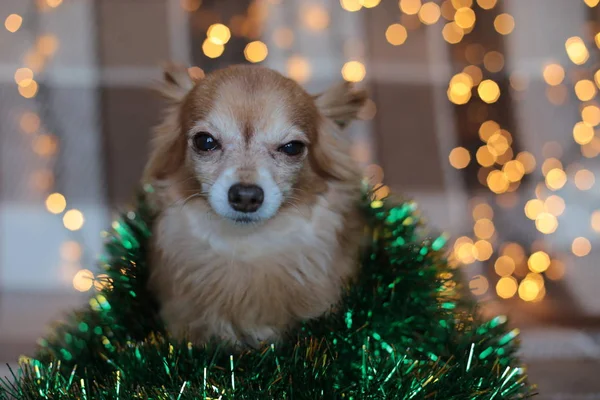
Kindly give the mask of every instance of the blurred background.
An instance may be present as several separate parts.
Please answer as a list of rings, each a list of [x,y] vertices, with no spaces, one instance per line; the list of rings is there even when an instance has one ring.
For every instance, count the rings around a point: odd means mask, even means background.
[[[102,250],[101,230],[108,228],[115,211],[128,205],[146,160],[152,127],[158,124],[162,102],[148,87],[161,76],[160,64],[168,60],[189,65],[195,75],[235,63],[257,63],[283,72],[315,93],[342,79],[366,86],[372,97],[351,129],[354,155],[373,184],[383,184],[381,196],[391,189],[417,200],[431,227],[451,235],[451,261],[461,265],[472,293],[482,302],[484,313],[508,315],[521,330],[523,358],[544,399],[600,399],[600,184],[594,181],[600,170],[600,107],[597,94],[600,83],[600,0],[37,0],[2,0],[0,6],[0,315],[0,363],[14,363],[20,354],[29,353],[49,322],[84,301],[96,288],[92,279],[100,273],[93,265]]]

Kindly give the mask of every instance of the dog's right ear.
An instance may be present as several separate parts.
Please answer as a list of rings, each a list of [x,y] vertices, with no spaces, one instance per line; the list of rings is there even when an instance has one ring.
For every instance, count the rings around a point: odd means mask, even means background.
[[[197,67],[187,68],[181,65],[173,64],[165,64],[163,67],[163,81],[158,84],[156,88],[160,94],[170,101],[177,103],[181,102],[188,92],[193,88],[197,81],[201,80],[204,76],[203,71]]]

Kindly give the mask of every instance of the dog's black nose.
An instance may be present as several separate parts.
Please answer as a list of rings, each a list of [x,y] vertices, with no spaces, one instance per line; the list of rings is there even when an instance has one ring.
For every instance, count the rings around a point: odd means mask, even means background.
[[[256,185],[247,185],[238,183],[231,186],[228,192],[228,200],[232,208],[237,211],[246,213],[255,212],[262,205],[264,198],[264,193],[262,188]]]

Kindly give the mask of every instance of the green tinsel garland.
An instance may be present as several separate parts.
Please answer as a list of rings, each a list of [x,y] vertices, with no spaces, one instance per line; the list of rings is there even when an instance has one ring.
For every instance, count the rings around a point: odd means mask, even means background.
[[[414,202],[375,200],[367,194],[361,204],[367,219],[371,244],[361,259],[362,267],[359,282],[350,288],[336,314],[304,323],[297,333],[297,341],[233,355],[216,343],[200,348],[170,340],[156,312],[157,306],[146,288],[148,272],[145,256],[151,231],[152,215],[141,193],[135,210],[126,213],[112,225],[103,266],[109,278],[104,289],[90,300],[90,308],[71,314],[67,322],[54,328],[53,334],[40,342],[40,349],[34,358],[22,358],[20,370],[0,388],[0,399],[290,399],[429,399],[450,400],[517,399],[529,397],[533,392],[515,355],[517,330],[509,331],[503,316],[482,322],[456,276],[458,271],[449,266],[443,254],[444,236],[426,240],[419,231],[421,225]]]

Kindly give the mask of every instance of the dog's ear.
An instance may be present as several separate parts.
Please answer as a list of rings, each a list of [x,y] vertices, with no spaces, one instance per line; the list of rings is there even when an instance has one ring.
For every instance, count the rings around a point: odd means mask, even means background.
[[[157,89],[164,97],[173,102],[179,103],[194,86],[198,80],[203,79],[204,75],[203,71],[197,67],[187,68],[181,65],[169,63],[163,64],[163,80],[157,85]]]
[[[342,129],[346,127],[352,120],[356,119],[358,113],[365,103],[368,97],[366,90],[356,90],[350,82],[345,82],[338,84],[319,94],[314,97],[316,105],[322,115],[331,120]]]

